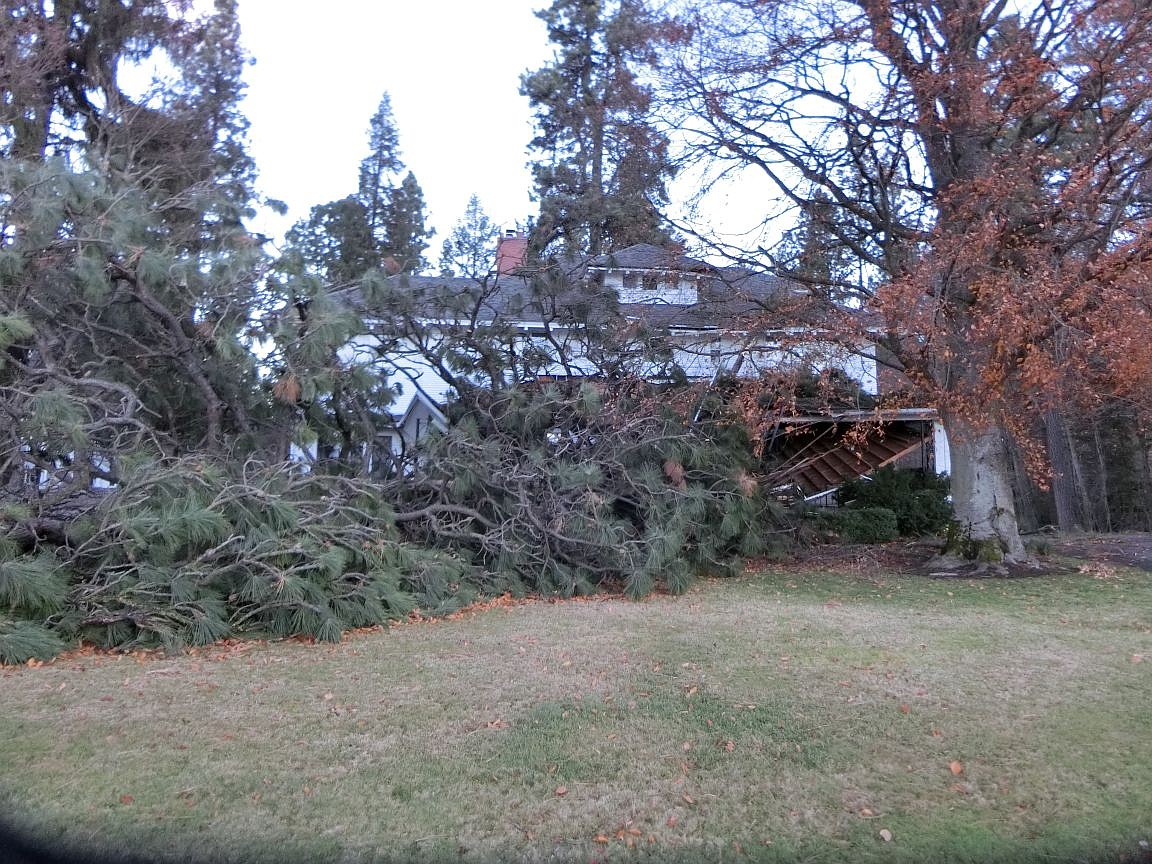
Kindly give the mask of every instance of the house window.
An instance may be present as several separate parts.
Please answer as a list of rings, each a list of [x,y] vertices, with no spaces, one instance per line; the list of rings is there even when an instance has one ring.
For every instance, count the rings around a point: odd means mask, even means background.
[[[645,273],[643,276],[643,287],[645,291],[654,292],[659,289],[660,278],[659,274],[653,273]]]

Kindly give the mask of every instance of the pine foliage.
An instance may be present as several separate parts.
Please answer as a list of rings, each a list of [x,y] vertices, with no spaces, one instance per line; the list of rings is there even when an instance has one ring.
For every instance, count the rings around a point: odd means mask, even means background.
[[[634,381],[612,387],[590,383],[569,387],[529,385],[500,392],[478,391],[456,406],[456,422],[445,434],[432,437],[417,459],[416,476],[406,478],[397,505],[400,524],[414,540],[469,556],[474,565],[514,580],[526,590],[569,596],[613,587],[637,598],[658,588],[683,592],[697,575],[729,573],[739,557],[763,552],[779,524],[777,511],[750,477],[751,448],[738,426],[721,417],[690,425],[673,405],[679,401],[675,393]]]
[[[302,635],[334,642],[349,628],[374,626],[407,614],[416,607],[441,612],[471,600],[483,584],[459,558],[437,550],[423,550],[399,540],[388,508],[368,485],[341,478],[299,474],[283,465],[246,464],[241,468],[191,457],[173,463],[140,465],[73,530],[66,545],[21,552],[9,542],[0,575],[0,651],[6,663],[47,656],[80,639],[111,648],[201,645],[239,634]]]

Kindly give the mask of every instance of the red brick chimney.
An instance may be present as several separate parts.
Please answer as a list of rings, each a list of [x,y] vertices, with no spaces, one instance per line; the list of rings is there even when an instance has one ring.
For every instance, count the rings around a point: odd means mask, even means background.
[[[501,275],[512,274],[524,264],[528,243],[526,234],[520,229],[507,229],[498,240],[496,255],[496,263],[497,273]]]

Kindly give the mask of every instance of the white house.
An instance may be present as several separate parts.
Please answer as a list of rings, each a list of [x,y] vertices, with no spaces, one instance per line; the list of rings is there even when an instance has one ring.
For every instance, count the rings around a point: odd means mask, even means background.
[[[877,396],[879,383],[874,347],[865,339],[851,345],[812,322],[788,319],[788,309],[799,304],[801,290],[789,282],[738,268],[721,268],[683,254],[683,250],[642,244],[592,258],[572,258],[541,268],[525,267],[526,238],[511,231],[499,241],[496,272],[484,279],[444,276],[395,276],[392,286],[403,302],[393,308],[369,310],[368,321],[410,317],[414,336],[398,339],[368,333],[349,348],[346,362],[370,362],[398,386],[394,452],[402,452],[430,428],[445,423],[442,409],[457,386],[525,380],[606,376],[605,358],[596,353],[606,327],[626,330],[611,334],[625,340],[659,332],[670,349],[669,362],[656,362],[649,351],[619,352],[609,358],[614,370],[657,380],[674,368],[693,380],[716,380],[721,374],[753,378],[780,369],[840,372],[869,396]],[[806,498],[821,497],[847,479],[923,450],[933,434],[936,415],[929,409],[881,412],[862,407],[837,413],[782,419],[769,444],[783,459],[779,488],[792,487]],[[866,422],[876,427],[863,444],[846,430]],[[353,305],[364,302],[362,290],[354,287],[337,295]],[[937,445],[935,471],[946,467],[940,460],[947,450]],[[491,350],[495,332],[502,347],[494,356]]]

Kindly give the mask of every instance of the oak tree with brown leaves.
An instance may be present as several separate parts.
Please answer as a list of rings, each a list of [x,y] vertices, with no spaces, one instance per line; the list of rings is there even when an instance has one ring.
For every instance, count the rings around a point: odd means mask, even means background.
[[[1152,237],[1148,231],[1152,205],[1152,73],[1152,6],[1140,0],[1053,0],[1015,5],[1002,0],[730,0],[685,10],[669,27],[679,46],[669,63],[668,105],[686,131],[686,156],[713,156],[723,168],[754,168],[799,212],[819,200],[839,249],[849,249],[862,266],[841,288],[878,313],[870,332],[912,382],[918,398],[936,405],[950,436],[956,516],[984,556],[1025,558],[1016,519],[1009,447],[1017,441],[1039,471],[1044,451],[1028,434],[1039,414],[1059,407],[1070,413],[1112,397],[1147,407],[1152,368]]]

